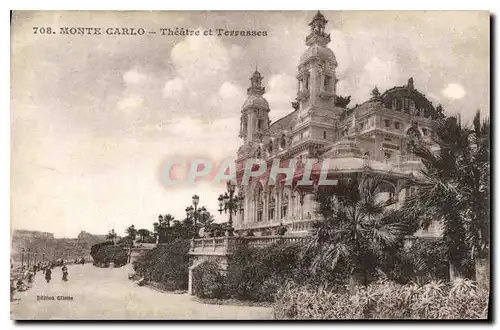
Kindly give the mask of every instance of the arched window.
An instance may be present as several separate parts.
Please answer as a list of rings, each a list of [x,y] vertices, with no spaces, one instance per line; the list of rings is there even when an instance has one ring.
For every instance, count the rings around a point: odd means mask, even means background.
[[[263,123],[262,119],[259,119],[257,123],[257,127],[259,130],[262,129],[262,125]]]

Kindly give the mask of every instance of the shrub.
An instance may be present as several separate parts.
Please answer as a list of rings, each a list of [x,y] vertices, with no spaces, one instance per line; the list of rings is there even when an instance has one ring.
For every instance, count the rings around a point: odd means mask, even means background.
[[[221,273],[221,271],[216,263],[211,261],[207,261],[202,264],[193,270],[193,290],[195,295],[201,298],[225,298],[227,295],[227,289],[226,276]]]
[[[107,265],[112,262],[118,267],[124,266],[128,261],[128,250],[120,246],[114,244],[110,242],[106,242],[92,246],[91,255],[94,261],[94,265]]]
[[[148,281],[156,282],[162,285],[165,290],[186,290],[188,285],[189,250],[190,246],[189,241],[179,239],[167,244],[159,246],[146,252],[137,259],[133,264],[134,269],[139,276],[143,277]]]
[[[299,254],[299,249],[297,245],[277,244],[270,246],[265,249],[249,248],[242,242],[236,248],[229,264],[228,275],[228,289],[231,296],[235,298],[243,300],[262,301],[273,301],[277,288],[288,279],[294,276],[294,273]]]
[[[98,243],[91,246],[90,256],[91,255],[95,260],[95,256],[100,249],[105,246],[113,245],[113,243],[109,241],[105,241],[107,242]]]
[[[450,285],[437,281],[432,281],[422,286],[415,284],[402,285],[392,282],[379,281],[364,287],[357,287],[354,291],[340,290],[326,290],[315,288],[311,286],[301,286],[289,283],[279,289],[274,306],[275,317],[279,319],[486,319],[488,315],[488,304],[489,296],[488,292],[481,289],[477,289],[472,281],[459,279]]]

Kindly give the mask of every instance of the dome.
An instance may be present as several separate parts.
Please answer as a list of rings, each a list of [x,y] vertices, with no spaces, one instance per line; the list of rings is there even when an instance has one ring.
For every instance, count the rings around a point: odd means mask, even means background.
[[[333,51],[327,47],[318,45],[319,44],[314,44],[308,48],[303,54],[300,59],[300,63],[304,62],[308,59],[312,57],[319,57],[323,59],[327,59],[333,62],[336,67],[337,63],[336,58]]]
[[[243,106],[243,108],[252,107],[257,107],[262,108],[269,109],[269,104],[265,98],[263,96],[259,95],[250,95],[244,103]]]

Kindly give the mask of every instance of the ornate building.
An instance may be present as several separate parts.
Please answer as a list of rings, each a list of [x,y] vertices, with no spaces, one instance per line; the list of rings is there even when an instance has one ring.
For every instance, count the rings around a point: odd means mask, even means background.
[[[237,164],[252,158],[262,159],[270,167],[275,159],[286,160],[295,159],[297,169],[304,166],[303,159],[328,160],[328,167],[312,171],[312,177],[319,177],[321,171],[327,172],[328,178],[341,180],[368,172],[381,175],[384,179],[384,197],[401,201],[414,190],[405,186],[406,181],[418,175],[422,165],[420,161],[412,156],[408,149],[416,143],[430,144],[434,122],[441,114],[424,95],[415,88],[414,81],[410,78],[407,85],[392,88],[381,94],[375,86],[368,101],[348,109],[350,98],[337,95],[336,58],[333,51],[327,47],[331,36],[325,32],[327,21],[319,11],[310,23],[310,33],[305,40],[307,48],[299,60],[297,76],[297,94],[290,113],[271,124],[269,118],[270,106],[264,97],[263,76],[256,70],[250,78],[251,84],[247,91],[248,97],[241,110],[241,123],[239,137],[243,140],[237,155]],[[234,228],[239,234],[251,230],[257,235],[272,235],[280,225],[287,226],[287,234],[302,234],[307,232],[317,217],[314,196],[314,185],[297,185],[297,178],[288,184],[282,180],[271,182],[262,178],[253,178],[248,185],[238,185],[244,199],[234,222]]]

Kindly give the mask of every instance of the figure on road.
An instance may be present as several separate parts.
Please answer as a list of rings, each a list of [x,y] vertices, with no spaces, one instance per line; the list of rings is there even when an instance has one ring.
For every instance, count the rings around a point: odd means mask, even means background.
[[[45,278],[48,284],[50,282],[51,278],[51,272],[52,272],[50,267],[48,267],[45,271]]]
[[[66,266],[67,265],[63,265],[62,270],[63,275],[62,278],[63,281],[68,281],[68,270]]]

